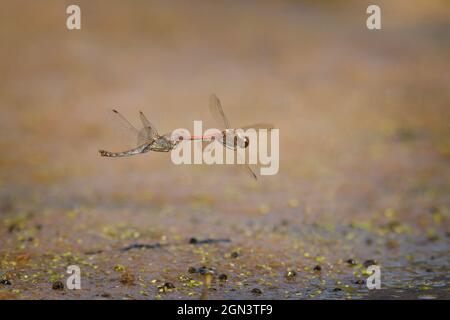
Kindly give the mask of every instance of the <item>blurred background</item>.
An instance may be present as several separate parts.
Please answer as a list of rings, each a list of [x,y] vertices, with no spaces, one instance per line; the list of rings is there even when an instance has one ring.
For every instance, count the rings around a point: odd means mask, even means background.
[[[357,267],[370,257],[386,268],[385,287],[398,293],[382,293],[383,297],[448,298],[450,116],[450,7],[447,1],[376,1],[382,13],[382,30],[370,31],[366,27],[368,1],[107,1],[3,1],[0,16],[0,219],[0,255],[2,263],[1,276],[13,285],[0,285],[0,297],[11,298],[198,298],[205,281],[195,278],[200,284],[190,286],[178,278],[191,266],[206,266],[228,275],[228,284],[210,292],[212,298],[326,298],[379,297],[356,282],[365,273],[346,268],[348,258],[355,259]],[[138,126],[138,111],[143,110],[162,134],[179,127],[193,130],[194,119],[215,127],[207,108],[209,94],[216,93],[234,127],[257,122],[272,122],[280,131],[280,170],[276,176],[263,176],[256,182],[231,166],[174,166],[169,154],[153,153],[122,159],[100,158],[97,149],[121,150],[108,111],[115,107]],[[84,290],[73,292],[53,290],[51,285],[63,278],[68,262],[83,264]],[[72,3],[81,7],[81,30],[66,29],[66,7]],[[124,246],[135,243],[160,243],[169,246],[164,250],[119,251]],[[230,239],[230,243],[190,246],[187,242],[191,239]],[[285,282],[287,269],[306,274],[299,280]],[[159,286],[172,280],[176,289],[161,293]],[[125,273],[134,279],[132,286],[121,280]],[[239,258],[230,264],[230,252],[239,252]],[[313,268],[320,264],[322,277]]]

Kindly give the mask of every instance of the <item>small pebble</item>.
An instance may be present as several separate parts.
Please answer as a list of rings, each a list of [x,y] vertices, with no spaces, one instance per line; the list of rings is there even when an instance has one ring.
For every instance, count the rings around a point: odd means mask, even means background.
[[[285,275],[285,278],[290,279],[291,279],[295,278],[297,274],[296,271],[292,270],[288,270]]]
[[[262,291],[258,288],[254,288],[251,290],[251,294],[252,293],[256,295],[261,295],[262,293]]]
[[[194,244],[198,243],[198,240],[194,237],[192,238],[190,238],[189,242],[190,244]]]
[[[353,259],[348,259],[347,262],[349,265],[356,265],[356,261]]]
[[[237,258],[239,255],[239,253],[235,251],[233,252],[232,252],[230,256],[232,257],[230,258]]]
[[[342,289],[337,287],[333,289],[333,292],[337,292],[342,291]]]
[[[354,283],[360,285],[362,285],[366,282],[362,279],[359,279],[354,282]]]
[[[12,284],[9,280],[5,279],[1,279],[3,280],[0,280],[0,284],[5,285],[12,285]]]
[[[226,274],[220,274],[218,277],[219,280],[224,282],[227,281],[227,277],[228,278]]]
[[[164,282],[164,285],[158,287],[158,291],[162,293],[165,292],[166,292],[175,288],[175,286],[171,283],[170,282],[166,282],[165,284]]]
[[[316,265],[313,269],[315,271],[321,271],[322,269],[320,265]]]
[[[174,289],[175,288],[174,284],[170,283],[171,282],[167,282],[163,285],[168,289]]]
[[[376,260],[370,259],[368,260],[366,260],[363,265],[366,268],[370,267],[372,265],[377,265],[377,264]]]
[[[60,281],[55,281],[52,285],[52,289],[55,290],[64,290],[64,284]]]

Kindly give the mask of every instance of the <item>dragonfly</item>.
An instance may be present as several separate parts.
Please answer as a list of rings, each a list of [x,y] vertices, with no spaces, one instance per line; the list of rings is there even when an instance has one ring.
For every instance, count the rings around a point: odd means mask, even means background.
[[[250,143],[249,138],[244,134],[243,130],[251,129],[264,129],[271,130],[275,127],[271,124],[265,123],[259,123],[242,127],[238,129],[231,127],[230,122],[225,114],[221,103],[218,97],[214,94],[212,94],[209,99],[209,108],[210,112],[215,119],[221,131],[220,133],[212,137],[204,137],[212,140],[216,140],[225,147],[230,149],[236,151],[240,148],[244,149],[248,147]],[[256,180],[257,176],[248,164],[244,164],[242,165],[251,176]]]
[[[145,153],[150,151],[161,152],[168,152],[174,149],[183,139],[181,138],[174,138],[171,133],[160,135],[153,124],[149,121],[142,111],[139,112],[139,116],[143,126],[140,130],[135,127],[117,110],[113,109],[112,111],[115,118],[121,122],[122,127],[124,127],[136,137],[137,137],[137,147],[125,151],[117,152],[112,152],[104,150],[99,150],[100,155],[106,157],[125,157]]]
[[[212,115],[218,123],[220,128],[220,132],[212,135],[194,136],[189,136],[175,135],[171,133],[160,135],[153,124],[147,118],[141,110],[139,115],[143,128],[138,129],[129,122],[120,112],[115,109],[111,110],[116,121],[121,122],[121,127],[126,128],[128,132],[137,138],[136,147],[124,151],[116,152],[112,152],[104,150],[99,150],[100,155],[104,157],[126,157],[145,153],[150,151],[161,152],[168,152],[176,148],[182,140],[218,141],[225,147],[235,151],[239,148],[247,148],[250,143],[249,138],[243,134],[242,130],[232,129],[230,123],[223,110],[220,100],[214,94],[210,96],[209,107]],[[273,129],[273,125],[260,123],[239,128],[245,130],[250,128],[259,129]],[[256,175],[247,163],[244,166],[253,178],[257,179]]]

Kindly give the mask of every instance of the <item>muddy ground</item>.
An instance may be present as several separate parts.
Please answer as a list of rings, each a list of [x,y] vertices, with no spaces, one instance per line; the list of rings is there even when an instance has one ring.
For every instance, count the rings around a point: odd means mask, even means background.
[[[0,148],[0,299],[15,299],[443,299],[449,299],[450,115],[450,6],[443,1],[379,1],[382,9],[382,31],[369,31],[365,28],[366,4],[360,1],[336,2],[225,2],[192,4],[171,2],[139,2],[133,5],[118,1],[79,1],[82,12],[82,30],[68,31],[65,26],[66,1],[16,1],[2,4],[0,15]],[[218,94],[231,121],[237,126],[257,122],[273,122],[280,131],[280,167],[278,175],[261,177],[256,182],[232,166],[173,165],[168,154],[151,153],[124,159],[100,158],[97,149],[119,149],[116,130],[106,113],[116,107],[137,124],[139,110],[144,110],[162,133],[181,127],[192,130],[194,120],[203,120],[211,127],[215,124],[206,107],[210,93]],[[365,284],[368,264],[381,266],[381,290],[368,290]],[[81,290],[67,290],[67,266],[76,264],[81,270]]]

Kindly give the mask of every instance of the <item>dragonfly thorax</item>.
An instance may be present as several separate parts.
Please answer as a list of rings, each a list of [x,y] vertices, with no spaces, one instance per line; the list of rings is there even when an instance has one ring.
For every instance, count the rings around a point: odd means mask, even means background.
[[[223,131],[221,139],[223,144],[227,147],[236,148],[247,148],[249,144],[249,138],[242,133],[237,131],[233,129],[228,129],[224,131]]]
[[[160,152],[168,152],[172,150],[179,142],[180,141],[174,141],[170,139],[170,135],[163,135],[165,136],[160,136],[156,138],[150,146],[150,150]]]

